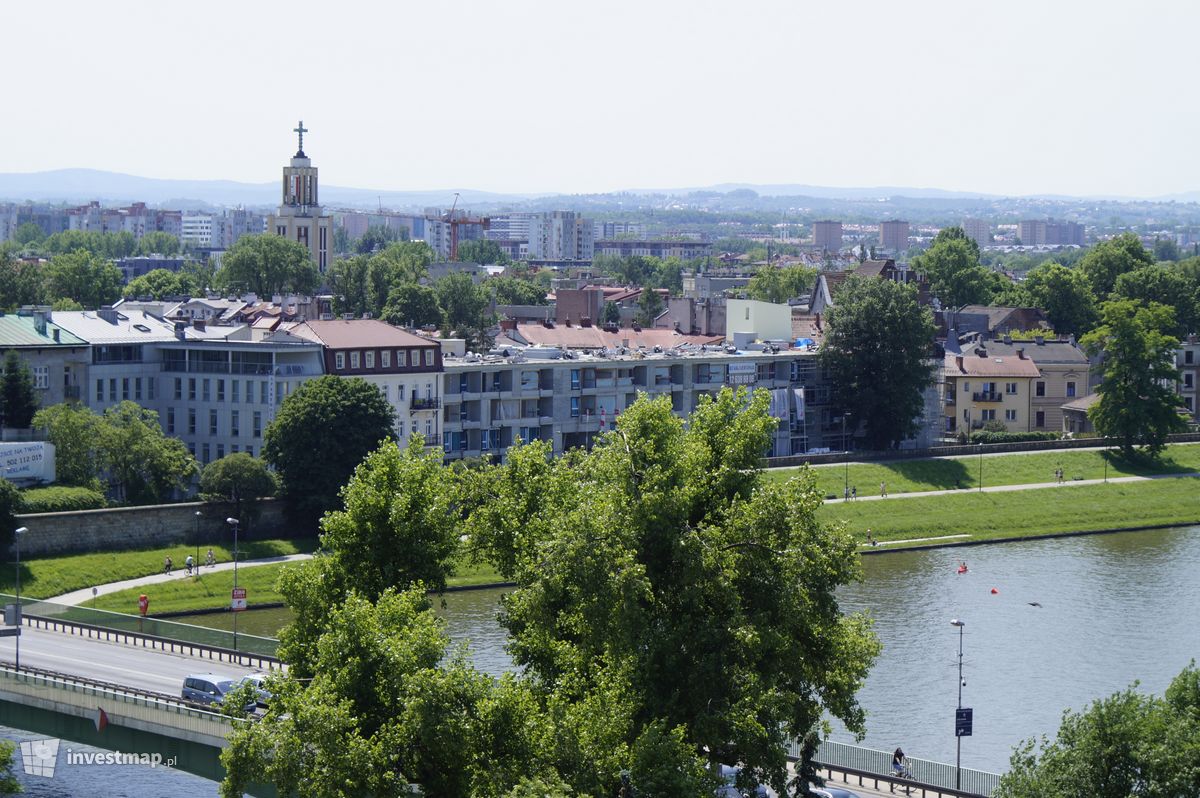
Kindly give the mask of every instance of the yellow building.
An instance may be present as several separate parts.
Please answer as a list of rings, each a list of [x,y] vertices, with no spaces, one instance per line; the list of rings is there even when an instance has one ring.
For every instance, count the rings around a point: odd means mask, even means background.
[[[1034,384],[1042,376],[1037,366],[1022,350],[1013,355],[994,355],[979,347],[962,353],[947,352],[942,369],[943,401],[946,434],[954,435],[962,431],[968,433],[980,429],[989,421],[999,421],[1011,432],[1034,430],[1033,398]]]

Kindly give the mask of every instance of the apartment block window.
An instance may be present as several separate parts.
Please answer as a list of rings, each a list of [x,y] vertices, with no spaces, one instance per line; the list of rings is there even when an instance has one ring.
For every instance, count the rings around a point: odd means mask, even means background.
[[[216,457],[218,460],[223,458],[225,455],[225,447],[223,443],[216,443]]]
[[[188,401],[195,401],[197,396],[196,391],[196,378],[189,378],[188,383]]]
[[[424,364],[427,366],[434,366],[434,349],[425,349],[424,352]]]
[[[407,350],[396,350],[396,364],[398,368],[404,368],[408,366]]]
[[[1005,420],[1011,422],[1015,422],[1017,419],[1017,410],[1013,409],[1005,409]]]
[[[985,422],[992,421],[996,419],[996,413],[995,409],[986,409],[981,411],[981,420]]]
[[[1018,383],[1014,382],[1006,382],[1005,386],[1006,386],[1005,390],[1006,394],[1013,395],[1018,392]]]
[[[211,380],[207,378],[202,380],[202,401],[207,402],[211,401]]]
[[[168,434],[174,434],[175,430],[175,411],[174,407],[168,407],[166,412],[167,430],[166,430]]]
[[[360,353],[357,351],[351,351],[350,354],[350,367],[353,369],[358,369],[360,366]]]
[[[1038,397],[1045,397],[1046,383],[1043,381],[1039,381],[1035,383],[1035,395]]]
[[[579,397],[571,397],[570,402],[570,416],[577,419],[580,415],[580,404]]]
[[[209,411],[209,435],[217,435],[218,431],[218,415],[217,410],[213,409]]]
[[[1194,386],[1194,375],[1192,372],[1184,373],[1184,389],[1192,389]]]
[[[418,434],[418,421],[412,419],[411,424],[411,434],[414,435]]]
[[[964,393],[969,393],[970,391],[970,385],[969,381],[964,381],[962,384]]]
[[[572,390],[579,390],[581,386],[580,375],[580,369],[572,369],[570,373],[570,386]]]
[[[156,378],[148,378],[147,382],[148,384],[148,398],[152,401],[156,399]]]
[[[432,422],[430,419],[426,419],[425,424],[425,436],[426,440],[430,439],[432,435]]]
[[[336,352],[335,355],[335,366],[336,370],[341,370],[345,369],[345,352]]]
[[[189,442],[187,446],[189,453],[193,458],[196,456],[196,452],[195,443]]]
[[[217,402],[225,402],[225,379],[217,379]]]
[[[432,383],[425,383],[425,399],[432,399]]]
[[[386,402],[390,402],[390,386],[386,383],[381,386],[383,396]]]
[[[405,399],[406,388],[404,384],[397,385],[397,402],[403,402]]]
[[[254,411],[252,419],[252,434],[254,438],[261,438],[262,432],[262,416],[261,411]]]
[[[260,382],[260,399],[259,403],[265,405],[269,403],[269,383],[265,380]]]
[[[97,402],[104,402],[104,381],[101,379],[96,379],[96,398]]]
[[[203,443],[201,449],[202,455],[201,459],[203,464],[208,464],[210,461],[210,444],[206,443]]]
[[[188,435],[196,435],[196,412],[194,408],[188,408]]]
[[[174,400],[178,401],[182,401],[182,378],[174,378]]]
[[[234,403],[240,403],[240,381],[235,379],[231,381],[231,401]]]
[[[49,385],[49,366],[33,366],[32,371],[34,382],[35,389],[48,389]]]
[[[1035,426],[1041,428],[1045,426],[1045,415],[1044,411],[1037,411],[1035,414]]]
[[[142,378],[139,377],[134,379],[134,400],[139,402],[142,401]]]
[[[236,437],[240,436],[240,412],[234,409],[231,413],[231,436]]]
[[[391,367],[391,350],[381,350],[380,355],[381,367],[386,369]]]
[[[234,443],[232,444],[231,445],[231,453],[237,453],[240,451],[240,447],[238,443]]]
[[[122,400],[126,401],[130,399],[130,379],[126,377],[127,378],[122,378]]]
[[[1194,360],[1194,351],[1189,349],[1184,351],[1184,363],[1188,365],[1193,364]]]
[[[368,369],[373,369],[375,366],[375,350],[369,350],[364,353],[364,366]]]
[[[1073,381],[1068,381],[1066,384],[1066,397],[1076,397],[1076,383]]]

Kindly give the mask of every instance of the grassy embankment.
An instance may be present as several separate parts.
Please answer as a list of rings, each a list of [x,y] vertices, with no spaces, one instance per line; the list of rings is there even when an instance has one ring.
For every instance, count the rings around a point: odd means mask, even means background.
[[[31,559],[23,559],[21,565],[21,588],[23,597],[45,598],[97,585],[161,573],[165,556],[171,556],[177,572],[182,574],[184,560],[190,554],[195,557],[195,546],[174,545],[166,547],[128,551],[102,552]],[[242,559],[258,559],[314,551],[316,538],[296,540],[271,540],[242,542],[239,547]],[[15,586],[15,568],[0,568],[0,592],[12,593]],[[211,545],[218,562],[226,562],[232,559],[232,549],[221,545]],[[200,555],[202,560],[209,546],[202,545]]]
[[[199,579],[184,579],[111,593],[97,597],[94,607],[121,612],[132,612],[136,610],[138,596],[144,592],[149,597],[151,613],[227,607],[234,578],[231,570],[205,574],[202,569]],[[280,602],[284,599],[274,587],[280,572],[289,564],[273,564],[239,569],[238,586],[246,589],[250,605]],[[502,578],[490,565],[461,562],[456,565],[454,575],[448,579],[448,586],[457,587],[497,583]],[[92,607],[94,603],[89,600],[85,606]]]
[[[848,474],[849,485],[857,487],[859,496],[878,496],[881,482],[886,482],[889,494],[975,488],[979,486],[981,459],[983,468],[982,481],[984,486],[1031,484],[1053,482],[1055,469],[1062,467],[1067,482],[1077,479],[1101,479],[1105,474],[1105,459],[1108,460],[1107,477],[1115,477],[1200,472],[1200,445],[1175,445],[1167,448],[1158,462],[1141,459],[1130,462],[1121,459],[1115,452],[1064,450],[989,456],[965,455],[960,457],[871,463],[834,464],[813,466],[822,495],[842,498]],[[769,480],[786,480],[796,473],[795,467],[767,470],[764,477]]]

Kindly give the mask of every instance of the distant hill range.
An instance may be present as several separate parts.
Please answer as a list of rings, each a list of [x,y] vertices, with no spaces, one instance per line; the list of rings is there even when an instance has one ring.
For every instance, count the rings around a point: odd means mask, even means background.
[[[191,210],[224,206],[268,208],[278,204],[279,186],[277,182],[249,183],[225,180],[183,180],[150,178],[90,169],[66,169],[31,173],[0,173],[0,201],[20,202],[28,200],[50,202],[83,203],[95,200],[111,205],[142,201],[155,206]],[[1200,202],[1200,191],[1143,199],[1116,196],[1080,198],[1063,195],[1045,195],[1007,198],[995,195],[928,188],[884,186],[874,187],[829,187],[800,184],[755,184],[731,183],[705,187],[633,190],[586,196],[590,198],[642,195],[702,197],[707,194],[735,199],[740,195],[763,197],[804,197],[825,200],[861,202],[900,198],[957,203],[967,199],[985,202],[1009,199],[1054,201],[1107,200],[1122,202]],[[571,196],[548,193],[497,193],[458,188],[416,191],[385,191],[325,185],[321,186],[321,201],[326,207],[411,209],[450,206],[455,193],[460,193],[459,206],[486,207],[521,206],[536,200],[539,206],[558,198],[563,208],[575,205]]]

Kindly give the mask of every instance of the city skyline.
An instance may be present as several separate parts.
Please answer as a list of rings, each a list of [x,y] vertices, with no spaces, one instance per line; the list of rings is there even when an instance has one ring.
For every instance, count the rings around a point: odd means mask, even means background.
[[[0,132],[0,173],[88,168],[163,179],[225,179],[249,183],[272,182],[294,149],[298,118],[311,130],[304,145],[329,185],[416,191],[458,187],[505,193],[584,193],[739,184],[851,187],[906,186],[1005,196],[1046,195],[1156,197],[1200,191],[1200,166],[1183,156],[1200,130],[1200,113],[1184,102],[1181,89],[1191,66],[1186,49],[1160,44],[1162,20],[1184,29],[1200,20],[1200,8],[1158,1],[1137,15],[1084,3],[1011,3],[1004,15],[961,17],[961,5],[931,1],[914,8],[867,2],[850,9],[776,3],[613,5],[602,14],[530,1],[502,8],[468,2],[445,9],[349,4],[334,12],[313,3],[255,5],[211,4],[203,15],[175,7],[148,7],[115,23],[110,10],[68,1],[53,36],[15,36],[8,49],[13,63],[36,64],[38,77],[10,88],[10,104],[30,115]],[[38,6],[10,8],[12,30],[44,30],[56,21]],[[86,89],[95,80],[109,90]]]

